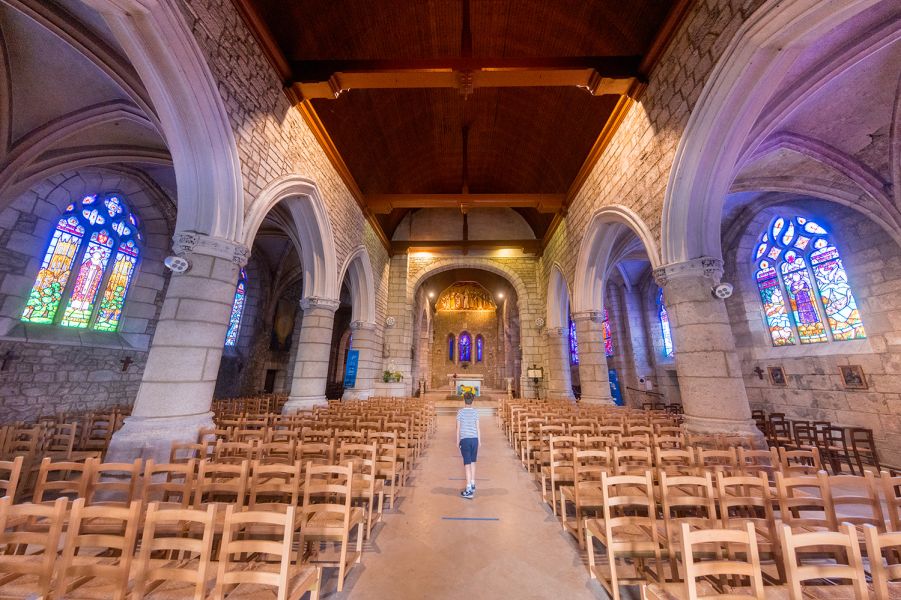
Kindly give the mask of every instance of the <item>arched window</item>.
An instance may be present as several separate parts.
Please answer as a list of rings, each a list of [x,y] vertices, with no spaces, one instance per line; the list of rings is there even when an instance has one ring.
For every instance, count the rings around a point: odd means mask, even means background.
[[[454,361],[455,345],[455,337],[452,333],[448,335],[447,341],[448,343],[448,347],[447,352],[448,360],[452,362]]]
[[[135,271],[140,252],[138,243],[142,241],[139,219],[130,210],[122,197],[115,194],[87,196],[69,205],[58,221],[48,245],[38,274],[22,315],[22,321],[33,323],[58,324],[68,327],[85,328],[112,333],[118,329],[126,296]],[[65,309],[60,313],[59,309],[65,300]],[[73,281],[73,270],[78,270]]]
[[[756,279],[772,340],[774,346],[794,345],[796,337],[803,344],[832,341],[840,341],[866,338],[866,333],[838,249],[834,246],[826,229],[816,222],[800,217],[787,217],[779,216],[772,221],[769,227],[762,235],[755,251]]]
[[[244,308],[246,303],[246,288],[247,282],[245,270],[242,267],[237,285],[228,327],[225,340],[225,346],[230,347],[236,345],[240,330],[240,326]]]
[[[657,305],[658,317],[661,328],[661,334],[663,349],[663,356],[669,358],[673,356],[674,351],[668,314],[663,297],[663,290],[660,288],[657,298]]]
[[[484,340],[482,335],[478,334],[475,340],[475,344],[476,362],[483,362],[483,350]]]
[[[603,325],[603,338],[606,357],[612,357],[614,353],[613,343],[611,329],[608,312],[605,306],[604,310]]]
[[[471,361],[471,347],[472,343],[470,334],[467,332],[462,332],[459,337],[458,348],[459,362],[467,362]]]
[[[571,365],[579,365],[579,354],[577,337],[575,324],[570,317],[569,322],[569,336],[570,358]]]

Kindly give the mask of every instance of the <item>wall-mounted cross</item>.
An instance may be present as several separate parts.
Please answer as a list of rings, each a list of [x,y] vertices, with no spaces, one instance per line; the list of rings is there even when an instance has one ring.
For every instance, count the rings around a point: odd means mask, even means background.
[[[759,379],[763,379],[764,370],[759,367],[761,366],[757,365],[753,370],[753,372],[757,375]]]
[[[8,350],[2,357],[2,362],[0,362],[0,371],[4,371],[8,370],[9,364],[13,359],[18,358],[18,356],[14,354],[12,350]]]
[[[123,363],[122,364],[122,372],[123,372],[127,371],[128,367],[134,362],[130,356],[127,356],[119,362]]]

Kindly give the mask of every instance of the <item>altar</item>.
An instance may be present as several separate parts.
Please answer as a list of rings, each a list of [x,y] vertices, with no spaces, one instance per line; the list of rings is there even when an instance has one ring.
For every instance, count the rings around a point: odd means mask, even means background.
[[[482,383],[484,376],[481,374],[448,374],[448,381],[451,387],[454,391],[454,395],[461,396],[467,392],[471,392],[476,396],[480,396]]]

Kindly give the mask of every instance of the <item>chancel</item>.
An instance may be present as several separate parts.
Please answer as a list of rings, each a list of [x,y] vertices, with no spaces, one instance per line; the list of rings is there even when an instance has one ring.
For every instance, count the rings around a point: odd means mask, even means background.
[[[0,598],[96,598],[693,598],[726,593],[780,599],[896,597],[901,580],[901,7],[893,0],[460,0],[344,2],[256,0],[0,0]]]

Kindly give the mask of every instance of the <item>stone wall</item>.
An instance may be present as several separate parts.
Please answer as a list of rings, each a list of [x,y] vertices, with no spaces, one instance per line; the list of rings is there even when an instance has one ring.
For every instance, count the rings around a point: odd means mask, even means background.
[[[901,466],[901,307],[901,248],[875,223],[851,209],[822,201],[794,202],[737,217],[743,221],[737,239],[723,241],[727,249],[725,279],[735,284],[735,294],[726,302],[734,333],[751,406],[771,412],[784,412],[789,419],[827,420],[837,425],[872,428],[884,463]],[[840,252],[868,336],[866,340],[832,342],[773,348],[753,274],[752,253],[760,236],[777,213],[813,217],[830,232]],[[868,390],[850,390],[843,388],[838,365],[861,365],[866,376]],[[761,380],[754,372],[755,366],[763,370],[777,365],[786,370],[787,386],[773,386],[765,372]]]
[[[502,365],[497,362],[503,353],[498,344],[498,319],[496,311],[438,311],[434,318],[434,342],[431,357],[431,387],[436,388],[448,386],[447,373],[457,373],[461,378],[473,374],[484,375],[483,386],[498,389],[503,389]],[[472,346],[471,357],[468,367],[464,369],[460,362],[459,345],[460,334],[465,331],[470,334]],[[482,362],[476,362],[475,343],[476,335],[482,335],[484,341]],[[455,344],[453,360],[448,360],[448,334],[454,334]]]

